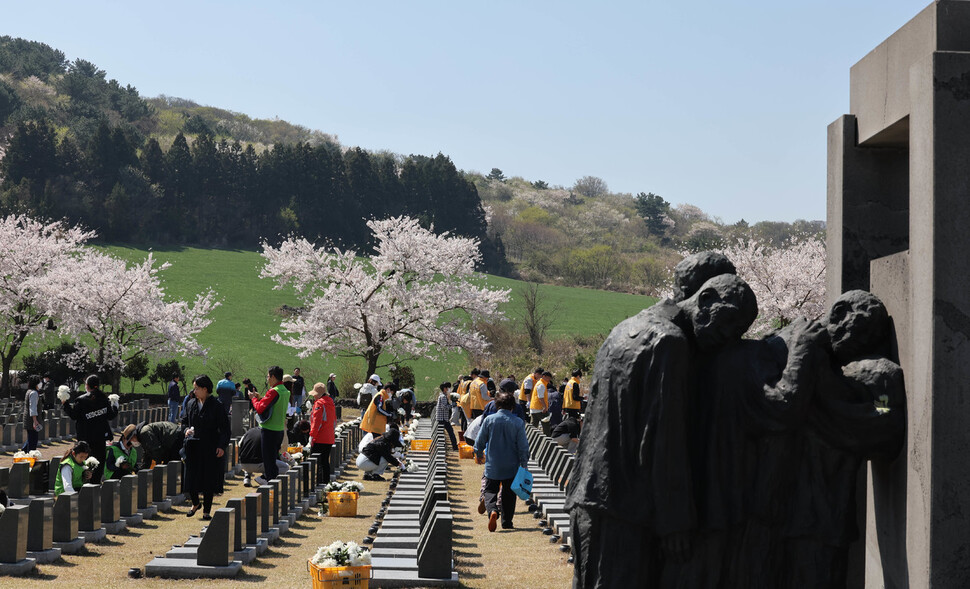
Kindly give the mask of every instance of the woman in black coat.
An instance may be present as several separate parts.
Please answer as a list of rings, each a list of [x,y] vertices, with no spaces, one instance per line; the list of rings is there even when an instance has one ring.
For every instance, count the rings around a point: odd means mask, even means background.
[[[212,395],[213,383],[207,375],[199,375],[193,381],[193,387],[196,397],[189,402],[182,418],[182,425],[186,428],[184,451],[185,460],[184,489],[189,493],[193,506],[187,515],[191,517],[201,508],[203,512],[203,519],[211,519],[210,512],[214,495],[223,492],[225,467],[224,462],[225,452],[230,439],[230,424],[223,405]],[[201,504],[199,500],[200,491],[203,495]]]

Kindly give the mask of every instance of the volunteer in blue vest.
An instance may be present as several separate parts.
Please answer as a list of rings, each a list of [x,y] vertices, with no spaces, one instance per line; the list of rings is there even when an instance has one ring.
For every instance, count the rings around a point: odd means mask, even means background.
[[[523,422],[511,412],[516,402],[512,394],[505,392],[499,392],[495,400],[498,412],[485,418],[476,439],[474,447],[477,463],[485,462],[484,474],[486,479],[484,498],[489,518],[488,531],[494,532],[500,515],[503,529],[512,529],[516,500],[516,494],[510,489],[519,467],[527,467],[529,456],[529,446]],[[501,491],[501,514],[496,501]]]
[[[261,430],[261,450],[264,466],[264,473],[266,480],[272,480],[279,474],[275,458],[279,454],[285,431],[285,420],[291,392],[282,384],[283,372],[280,366],[271,366],[267,372],[267,384],[269,388],[261,398],[253,392],[249,393],[249,397],[257,414],[261,416],[271,409],[271,414],[259,423]]]

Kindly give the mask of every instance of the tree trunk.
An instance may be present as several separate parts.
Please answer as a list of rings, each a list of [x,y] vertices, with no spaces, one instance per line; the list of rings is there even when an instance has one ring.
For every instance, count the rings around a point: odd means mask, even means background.
[[[6,355],[2,357],[2,377],[0,380],[0,396],[7,398],[11,396],[10,368],[11,368],[14,355]]]
[[[371,376],[372,374],[376,373],[379,358],[379,354],[366,354],[365,358],[367,362],[367,373],[364,378],[365,380]]]

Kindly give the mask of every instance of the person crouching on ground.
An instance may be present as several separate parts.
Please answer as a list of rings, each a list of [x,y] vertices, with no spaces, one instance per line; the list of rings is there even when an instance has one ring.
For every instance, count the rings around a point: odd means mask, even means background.
[[[58,496],[65,492],[75,492],[80,490],[81,486],[92,479],[93,471],[85,469],[85,462],[90,455],[90,446],[86,441],[80,440],[66,452],[61,460],[56,481],[54,495]]]
[[[558,424],[552,428],[550,436],[559,445],[571,453],[575,453],[579,443],[579,438],[581,430],[581,423],[580,416],[572,413],[566,413],[566,417]]]
[[[332,447],[335,442],[336,411],[334,402],[329,393],[329,387],[323,383],[317,382],[310,393],[314,400],[311,411],[310,420],[310,440],[312,444],[310,454],[318,458],[318,479],[317,484],[325,484],[330,482],[331,466],[330,460]]]
[[[239,442],[239,463],[244,472],[243,486],[248,487],[253,486],[254,481],[256,486],[268,485],[267,479],[263,476],[252,476],[255,474],[264,473],[264,463],[261,446],[262,434],[260,427],[253,427],[246,432]],[[289,469],[289,464],[277,456],[276,463],[278,475],[284,475]]]
[[[517,495],[510,489],[519,467],[527,467],[529,455],[529,447],[522,421],[512,413],[515,402],[514,396],[506,392],[500,392],[496,397],[497,413],[489,416],[485,419],[477,436],[474,447],[477,461],[485,463],[485,476],[487,480],[485,490],[485,506],[489,516],[488,531],[495,531],[497,521],[501,515],[503,529],[513,529],[513,519]],[[500,513],[496,502],[500,492],[502,509]]]
[[[135,471],[138,452],[133,449],[140,446],[136,425],[128,424],[121,433],[118,440],[113,443],[107,448],[105,460],[105,473],[107,479],[118,479]]]
[[[395,450],[403,448],[399,429],[396,422],[392,422],[386,432],[365,446],[356,460],[357,467],[364,471],[363,479],[374,481],[384,480],[382,475],[388,465],[401,466],[394,454]]]

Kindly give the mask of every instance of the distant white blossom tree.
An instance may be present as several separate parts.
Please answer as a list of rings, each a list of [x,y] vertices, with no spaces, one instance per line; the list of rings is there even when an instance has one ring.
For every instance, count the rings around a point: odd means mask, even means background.
[[[381,356],[389,357],[386,365],[420,357],[437,359],[440,352],[451,350],[483,351],[486,346],[485,338],[470,327],[476,321],[499,321],[503,316],[497,306],[509,300],[509,291],[492,289],[476,284],[475,264],[480,260],[478,240],[436,233],[421,227],[416,219],[405,216],[367,222],[375,238],[375,254],[367,259],[355,252],[318,247],[302,238],[289,238],[277,248],[263,242],[263,256],[267,262],[261,273],[261,277],[275,280],[277,289],[292,284],[304,304],[303,312],[281,322],[282,335],[273,336],[275,341],[298,349],[302,358],[314,353],[363,358],[367,363],[367,375],[378,369]]]
[[[22,349],[29,336],[43,334],[50,320],[47,310],[39,304],[36,281],[45,277],[53,265],[78,252],[85,242],[96,234],[58,222],[44,222],[22,215],[11,215],[0,220],[0,302],[0,364],[2,368],[2,379],[0,389],[7,395],[10,388],[9,371],[14,359]]]
[[[736,242],[719,250],[735,264],[738,275],[748,283],[757,297],[760,314],[748,333],[760,335],[773,329],[787,325],[797,318],[819,319],[825,310],[825,242],[816,235],[791,239],[779,248],[757,239]]]
[[[65,360],[74,365],[82,365],[88,358],[99,370],[111,373],[115,391],[120,381],[120,374],[128,362],[142,355],[156,357],[178,354],[205,356],[207,351],[196,340],[197,334],[211,323],[210,314],[219,305],[212,290],[208,289],[198,295],[192,304],[179,300],[168,302],[158,273],[170,266],[166,263],[157,266],[151,253],[144,261],[130,265],[124,261],[96,250],[90,249],[53,265],[44,278],[36,281],[38,293],[43,297],[43,307],[59,318],[61,331],[77,338],[78,355]]]

